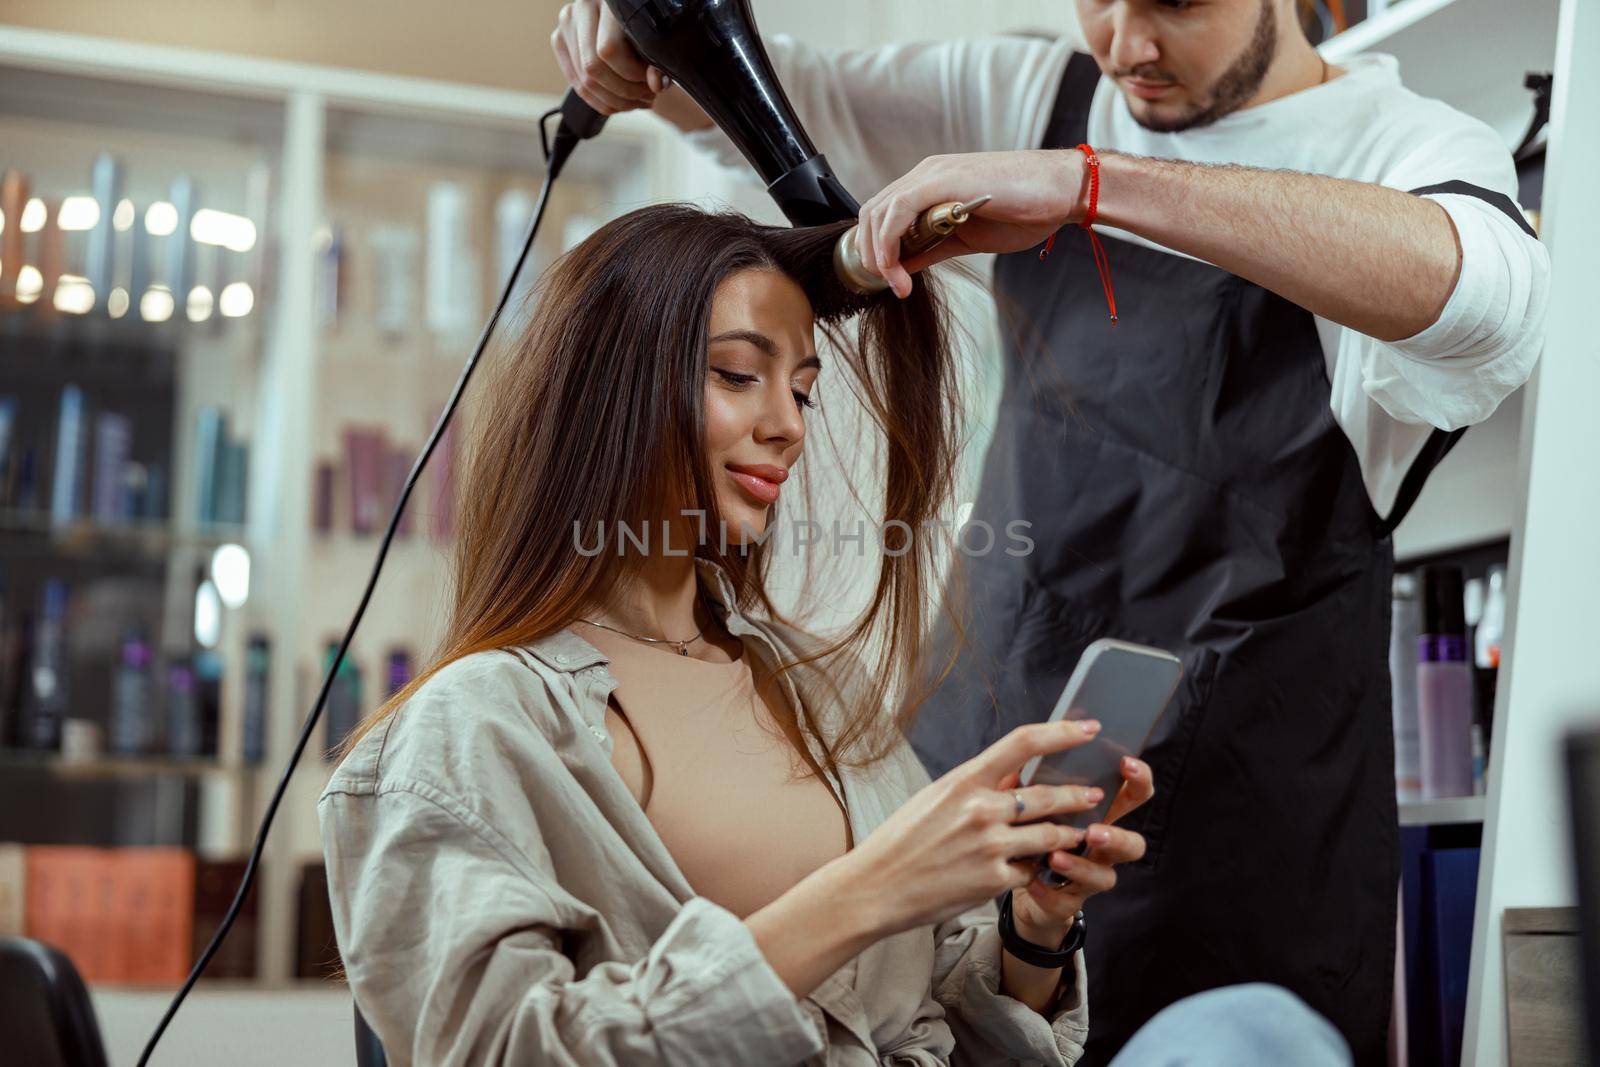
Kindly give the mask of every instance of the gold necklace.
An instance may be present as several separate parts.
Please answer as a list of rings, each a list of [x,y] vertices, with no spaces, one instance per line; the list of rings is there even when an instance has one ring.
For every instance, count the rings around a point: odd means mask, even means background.
[[[680,656],[688,656],[686,646],[700,639],[703,632],[703,627],[699,630],[691,638],[679,640],[666,638],[655,638],[637,634],[603,623],[587,619],[579,619],[579,621],[601,628],[609,630],[638,641],[653,644],[668,644],[674,646]]]

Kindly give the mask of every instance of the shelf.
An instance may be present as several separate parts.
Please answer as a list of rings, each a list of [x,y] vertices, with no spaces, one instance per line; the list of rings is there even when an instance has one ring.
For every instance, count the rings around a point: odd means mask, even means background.
[[[0,26],[0,64],[19,69],[10,85],[0,79],[0,102],[9,98],[6,90],[32,83],[43,96],[61,98],[66,115],[111,113],[110,121],[135,122],[138,128],[177,136],[195,130],[212,139],[277,143],[284,123],[283,106],[289,99],[315,97],[326,109],[327,150],[333,153],[370,152],[404,161],[460,160],[478,152],[488,165],[522,167],[531,160],[540,170],[538,116],[561,103],[561,96],[460,84],[451,82],[14,26]],[[564,174],[569,183],[613,184],[618,171],[641,166],[640,152],[665,137],[657,118],[636,110],[609,117],[605,136],[575,153]],[[192,106],[197,94],[204,93],[205,107]],[[46,80],[46,71],[65,76]]]
[[[34,395],[19,397],[18,412],[41,421],[66,382],[118,394],[157,388],[170,409],[173,457],[194,456],[198,407],[220,405],[251,448],[248,527],[198,527],[191,482],[169,471],[172,518],[101,525],[88,518],[57,527],[43,509],[0,511],[0,539],[11,556],[66,572],[75,593],[98,581],[123,598],[79,613],[105,640],[73,647],[79,660],[97,657],[82,690],[105,692],[120,610],[150,605],[161,648],[187,641],[191,559],[230,539],[250,545],[271,584],[239,613],[225,615],[219,651],[225,662],[218,725],[224,759],[101,756],[70,762],[53,752],[0,752],[0,775],[35,793],[46,785],[96,804],[94,820],[123,816],[123,791],[154,788],[164,840],[226,840],[230,855],[248,840],[274,790],[320,683],[324,642],[343,633],[379,548],[380,535],[313,531],[319,461],[345,462],[343,428],[382,425],[390,446],[415,456],[467,358],[481,319],[463,337],[435,336],[422,312],[424,182],[458,181],[475,200],[467,222],[485,299],[497,294],[491,197],[511,185],[535,195],[542,174],[537,119],[560,98],[0,25],[0,123],[41,195],[80,192],[98,151],[127,158],[124,195],[139,206],[165,198],[173,174],[192,177],[206,206],[250,215],[259,226],[254,309],[248,318],[199,325],[24,314],[0,316],[0,341]],[[204,981],[167,1043],[174,1060],[207,1058],[182,1043],[208,1012],[225,1034],[293,1003],[290,1031],[299,1037],[322,1006],[340,1040],[348,1040],[348,990],[324,981],[293,981],[301,861],[322,858],[315,802],[337,765],[323,758],[325,723],[319,725],[292,778],[256,884],[259,980]],[[550,205],[534,268],[555,255],[567,214],[607,217],[646,202],[682,197],[688,150],[659,118],[635,112],[610,118],[605,136],[574,156]],[[431,649],[446,612],[450,545],[432,540],[428,518],[442,456],[437,454],[411,500],[411,536],[396,541],[353,651],[364,674],[362,714],[376,708],[387,679],[386,649]],[[370,226],[399,222],[419,230],[416,321],[401,337],[385,336],[372,319]],[[111,984],[93,989],[114,1059],[132,1061],[169,989]],[[259,632],[269,639],[264,764],[239,765],[247,638]],[[336,326],[318,325],[315,235],[333,221],[346,228],[348,296]],[[270,179],[271,210],[255,213],[242,177],[259,164]],[[345,528],[350,486],[347,470],[336,476],[334,514]],[[70,812],[45,811],[28,817],[59,838]],[[141,579],[115,585],[119,569]],[[297,1057],[274,1048],[273,1063]]]
[[[333,978],[292,978],[285,980],[271,980],[260,978],[226,977],[216,978],[206,976],[200,979],[195,988],[197,992],[213,994],[311,993],[320,991],[347,992],[348,985]],[[124,994],[135,995],[157,994],[168,996],[175,992],[179,983],[148,983],[92,982],[86,985],[95,996]]]
[[[311,551],[320,557],[338,557],[337,561],[341,566],[353,565],[352,555],[365,560],[369,569],[383,536],[383,529],[364,535],[357,535],[345,528],[334,531],[314,533],[309,546]],[[442,559],[447,557],[450,550],[450,543],[436,540],[427,531],[419,532],[414,526],[409,534],[397,535],[391,543],[389,553],[391,558],[398,554],[421,554]],[[419,509],[419,500],[426,483],[419,483],[408,502],[407,510],[414,524],[424,518]],[[384,502],[384,513],[380,524],[386,526],[393,508],[393,500]],[[422,477],[427,478],[432,469],[432,462]]]
[[[1436,98],[1489,124],[1499,132],[1509,148],[1520,136],[1532,115],[1532,94],[1522,87],[1523,74],[1531,70],[1550,71],[1554,62],[1559,2],[1555,0],[1393,0],[1385,11],[1328,40],[1319,50],[1329,61],[1338,62],[1364,52],[1383,52],[1397,57],[1404,86],[1423,96]]]
[[[186,758],[166,756],[126,756],[102,755],[85,759],[66,758],[55,752],[16,750],[0,751],[0,768],[9,774],[21,771],[36,771],[58,777],[90,779],[139,778],[174,776],[194,777],[223,776],[241,778],[252,776],[261,768],[207,757]]]
[[[122,350],[147,350],[157,352],[172,352],[181,347],[180,342],[208,331],[219,334],[241,326],[245,319],[223,320],[219,323],[189,323],[181,312],[164,322],[148,322],[133,314],[113,320],[98,312],[82,315],[44,311],[38,303],[28,308],[15,308],[0,317],[0,336],[9,342],[48,348],[53,358],[63,349],[112,347]],[[8,364],[8,372],[20,365],[14,360]]]
[[[1431,826],[1482,823],[1486,807],[1486,797],[1482,795],[1419,801],[1402,801],[1399,806],[1399,821],[1401,826]]]
[[[177,547],[213,548],[228,543],[243,543],[246,539],[247,527],[233,524],[176,524],[164,519],[134,520],[112,523],[104,523],[80,517],[62,525],[52,522],[48,512],[41,510],[0,509],[0,533],[31,535],[47,538],[66,551],[92,552],[98,548],[132,546],[152,551],[162,551]]]
[[[470,342],[463,344],[461,352],[440,350],[401,341],[391,342],[387,348],[376,345],[364,348],[348,345],[325,349],[317,364],[318,372],[329,385],[364,386],[369,389],[398,385],[409,393],[421,392],[441,405],[464,367]]]
[[[1397,552],[1395,561],[1396,571],[1412,571],[1436,562],[1455,563],[1468,563],[1484,556],[1492,557],[1493,562],[1504,564],[1509,558],[1509,530],[1505,535],[1483,539],[1473,538],[1439,544],[1428,551],[1409,552],[1403,555]]]

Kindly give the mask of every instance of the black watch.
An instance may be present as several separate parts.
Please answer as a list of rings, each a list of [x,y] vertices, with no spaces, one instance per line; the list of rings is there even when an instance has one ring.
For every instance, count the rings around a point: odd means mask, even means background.
[[[1086,923],[1082,911],[1078,912],[1063,944],[1058,949],[1051,949],[1026,940],[1015,930],[1012,913],[1012,894],[1008,892],[1001,899],[998,928],[1003,947],[1015,957],[1025,963],[1047,969],[1064,968],[1083,946],[1086,939]]]

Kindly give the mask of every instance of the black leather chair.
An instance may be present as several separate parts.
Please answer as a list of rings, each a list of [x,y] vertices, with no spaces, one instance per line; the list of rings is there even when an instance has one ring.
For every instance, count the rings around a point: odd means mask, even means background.
[[[64,953],[40,942],[20,937],[0,937],[0,1043],[0,1060],[37,1067],[108,1067],[98,1024],[86,989],[74,965]]]
[[[354,1007],[354,1031],[357,1063],[358,1067],[387,1067],[386,1055],[377,1036],[365,1020],[357,1003]]]

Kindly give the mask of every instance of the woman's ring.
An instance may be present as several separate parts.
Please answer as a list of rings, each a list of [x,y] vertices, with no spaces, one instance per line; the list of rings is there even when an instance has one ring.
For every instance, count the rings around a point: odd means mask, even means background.
[[[1020,820],[1025,811],[1025,803],[1019,790],[1015,789],[1011,791],[1015,806],[1014,820]]]

